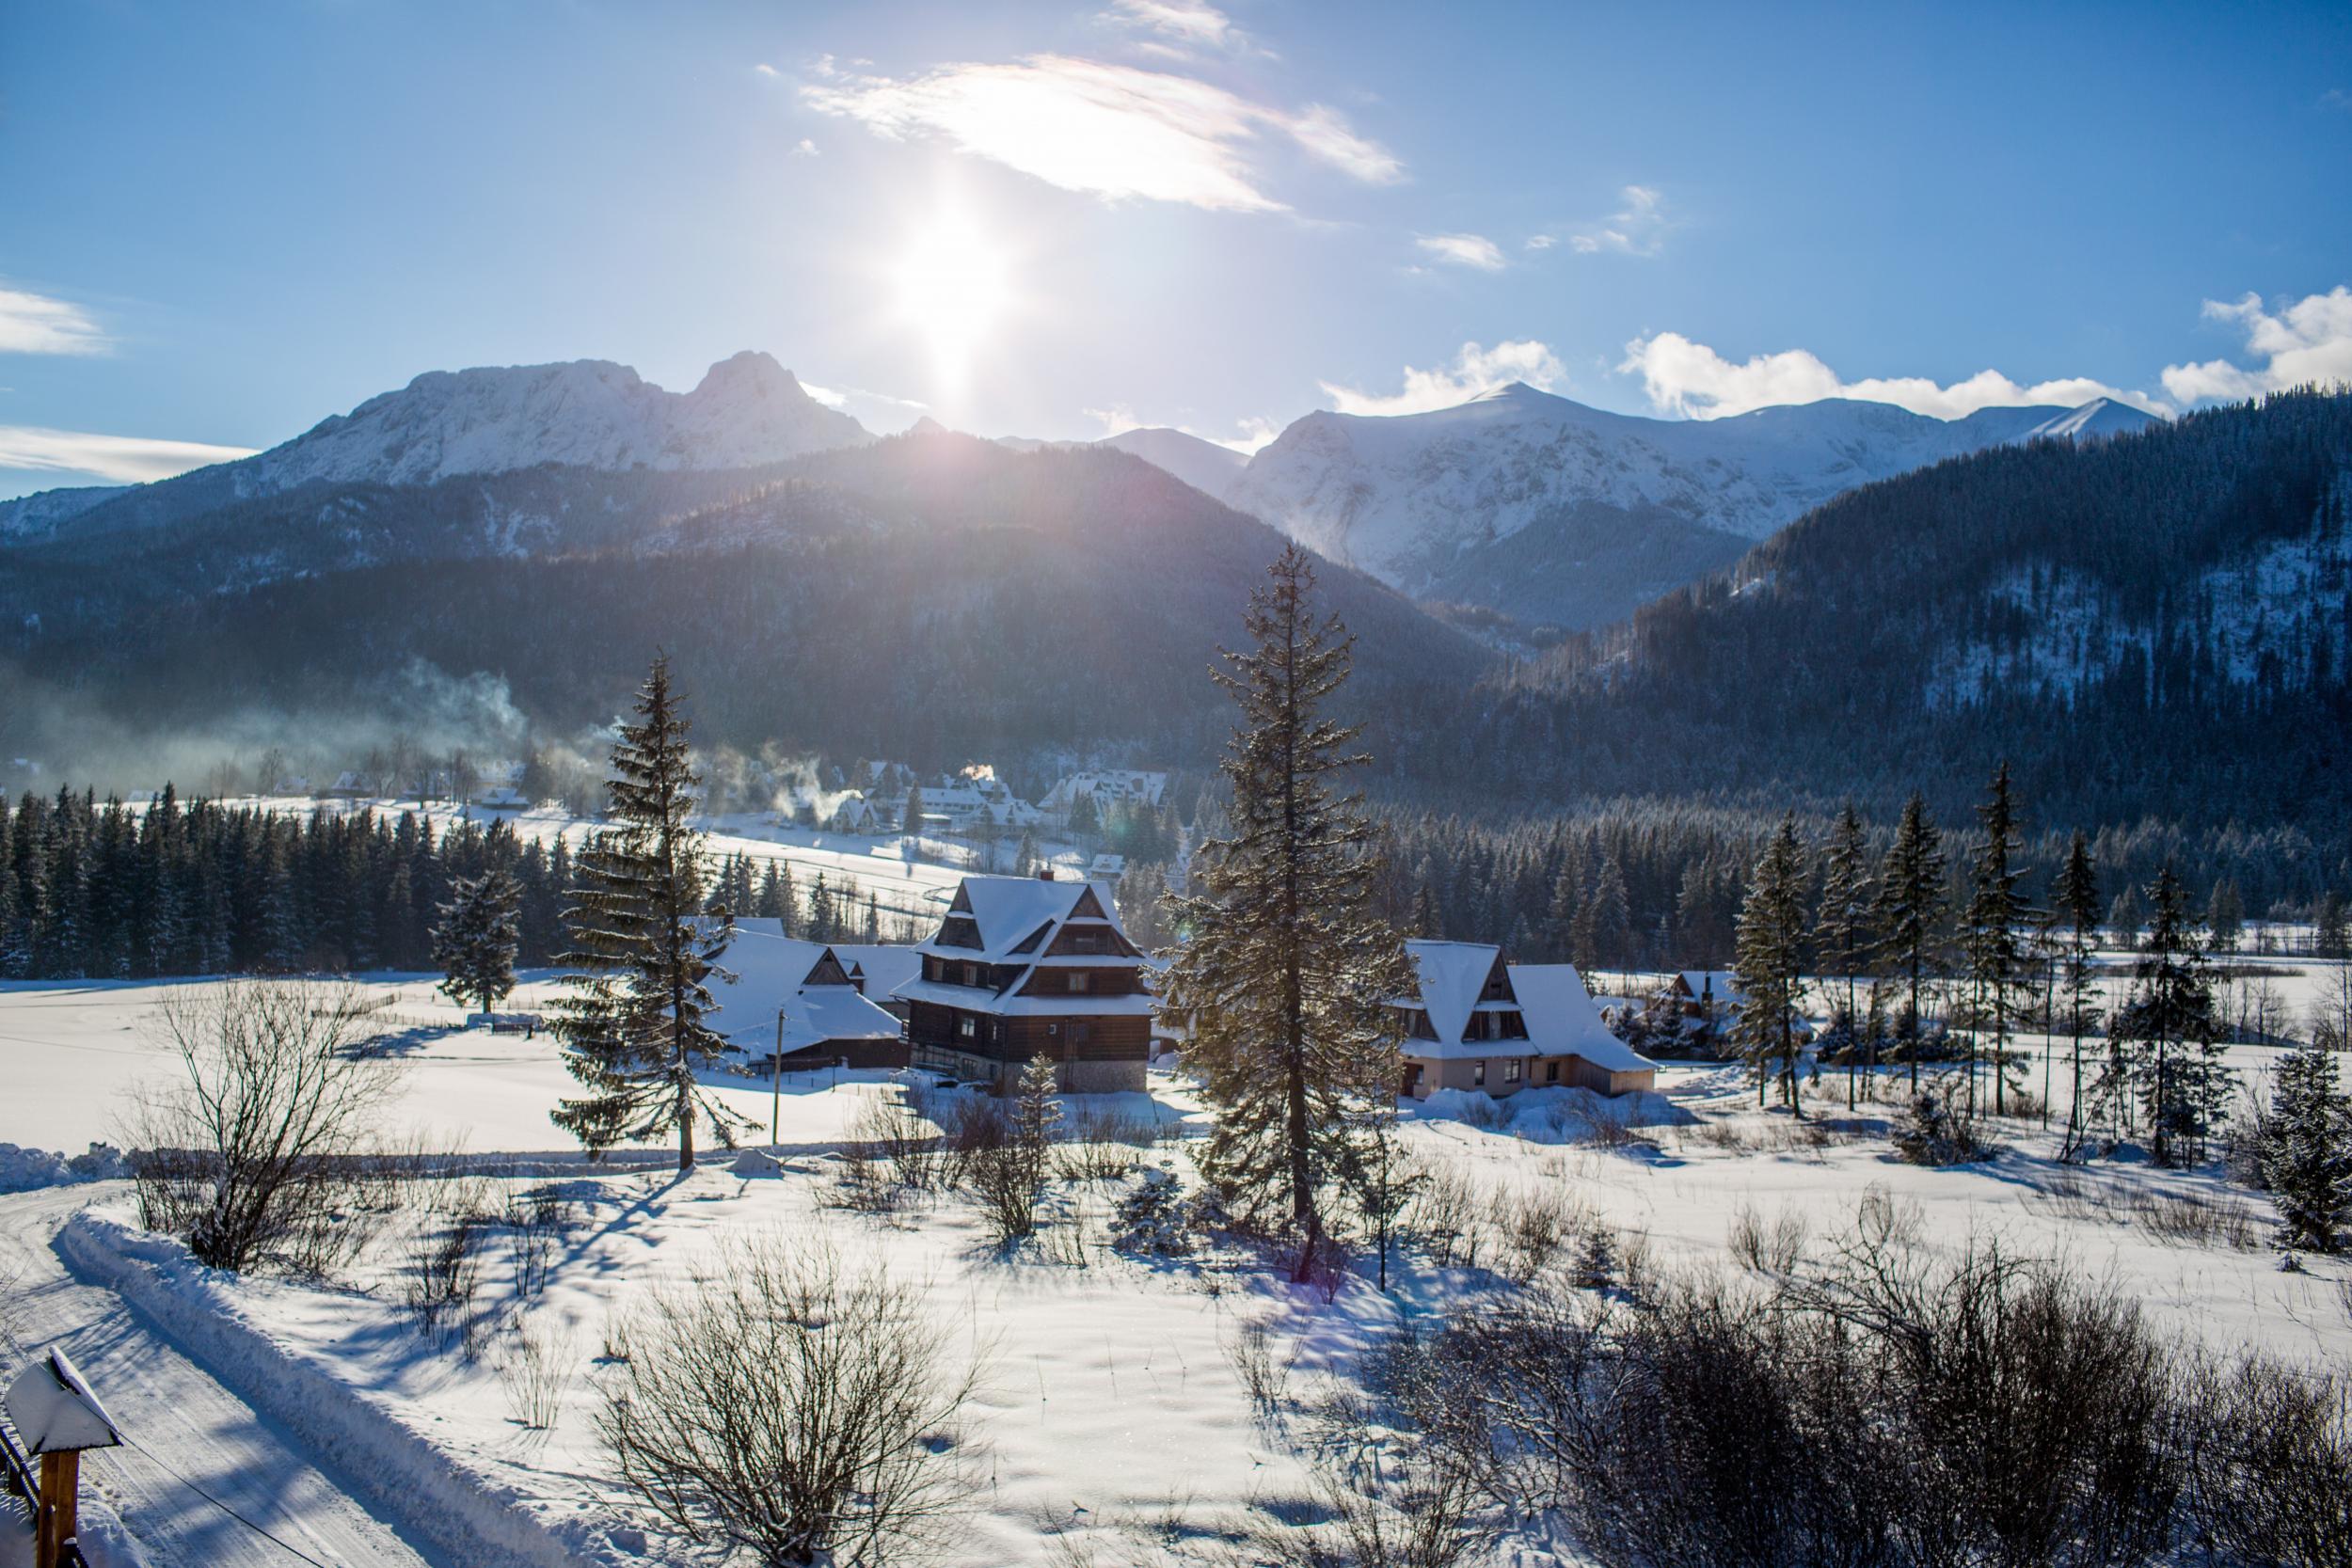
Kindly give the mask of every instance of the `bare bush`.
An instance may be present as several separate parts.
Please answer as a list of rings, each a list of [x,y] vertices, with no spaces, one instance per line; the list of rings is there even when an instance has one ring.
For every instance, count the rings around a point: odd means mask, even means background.
[[[915,1107],[895,1094],[866,1098],[852,1121],[849,1137],[863,1158],[885,1167],[876,1176],[885,1176],[909,1192],[930,1192],[938,1183],[946,1162],[940,1131]]]
[[[1485,1240],[1479,1194],[1467,1176],[1454,1165],[1440,1164],[1429,1169],[1413,1193],[1402,1219],[1401,1233],[1422,1245],[1437,1267],[1478,1268]]]
[[[236,981],[168,992],[155,1012],[158,1040],[178,1059],[179,1077],[141,1090],[124,1119],[142,1224],[183,1239],[200,1262],[235,1272],[270,1264],[320,1274],[355,1251],[358,1238],[336,1236],[355,1192],[354,1157],[371,1149],[386,1105],[399,1091],[398,1068],[359,1049],[374,1028],[356,988],[325,989],[295,983]]]
[[[2311,1377],[2250,1356],[2229,1365],[2204,1368],[2194,1387],[2201,1419],[2196,1424],[2187,1511],[2199,1544],[2223,1561],[2315,1568],[2352,1561],[2352,1389],[2339,1377]]]
[[[469,1356],[476,1348],[479,1329],[471,1307],[481,1281],[481,1242],[488,1227],[485,1215],[471,1209],[420,1226],[406,1259],[404,1300],[422,1334],[437,1336],[454,1326],[462,1331]]]
[[[1228,1361],[1242,1384],[1256,1417],[1263,1421],[1278,1420],[1289,1404],[1288,1383],[1295,1361],[1294,1354],[1287,1353],[1270,1321],[1263,1317],[1250,1317],[1229,1323],[1220,1338]]]
[[[560,1416],[564,1398],[572,1386],[581,1358],[572,1331],[524,1322],[499,1354],[497,1369],[511,1419],[531,1432],[551,1431]]]
[[[1734,1259],[1752,1272],[1770,1276],[1792,1275],[1803,1257],[1809,1231],[1801,1212],[1784,1208],[1768,1224],[1752,1207],[1742,1204],[1736,1212],[1726,1232],[1726,1245]]]
[[[1504,1272],[1518,1284],[1531,1283],[1561,1258],[1591,1222],[1590,1212],[1570,1205],[1560,1194],[1540,1188],[1523,1189],[1502,1197],[1498,1205]]]
[[[967,1505],[979,1481],[961,1455],[958,1424],[976,1386],[977,1368],[951,1366],[913,1287],[895,1281],[877,1264],[851,1270],[829,1250],[756,1236],[733,1238],[690,1286],[654,1291],[626,1335],[629,1357],[608,1381],[598,1426],[622,1484],[644,1508],[692,1540],[743,1553],[767,1567],[896,1560]]]

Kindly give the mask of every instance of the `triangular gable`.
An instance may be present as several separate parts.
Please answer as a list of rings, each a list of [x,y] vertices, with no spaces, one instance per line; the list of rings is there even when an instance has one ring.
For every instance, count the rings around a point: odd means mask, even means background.
[[[1481,1000],[1500,1000],[1517,1003],[1517,995],[1512,984],[1508,967],[1502,952],[1498,948],[1494,961],[1481,991]],[[1497,988],[1499,982],[1501,997],[1488,997],[1486,992]]]
[[[1015,954],[1024,954],[1033,952],[1049,931],[1053,929],[1054,922],[1049,921],[1038,927],[1021,942],[1007,951]]]
[[[829,946],[820,955],[801,983],[805,986],[847,985],[850,977]]]
[[[1071,910],[1068,918],[1089,918],[1108,920],[1108,916],[1096,897],[1091,885],[1083,885],[1078,898]]]
[[[968,887],[964,882],[960,882],[948,907],[950,912],[972,913],[972,907]]]

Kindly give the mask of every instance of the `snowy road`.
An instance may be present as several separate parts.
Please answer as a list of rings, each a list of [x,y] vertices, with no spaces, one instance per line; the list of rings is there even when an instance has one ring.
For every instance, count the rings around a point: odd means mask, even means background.
[[[97,1523],[102,1544],[93,1560],[111,1568],[122,1559],[102,1556],[105,1510],[118,1516],[144,1561],[155,1568],[288,1568],[303,1560],[199,1497],[163,1466],[167,1465],[313,1560],[343,1568],[409,1568],[441,1562],[370,1514],[331,1472],[321,1469],[282,1427],[265,1418],[173,1346],[111,1291],[81,1283],[67,1270],[51,1244],[57,1227],[73,1212],[110,1186],[42,1190],[0,1197],[0,1338],[8,1375],[48,1344],[63,1341],[127,1435],[164,1462],[127,1449],[87,1455],[83,1468],[86,1532]],[[0,1523],[15,1538],[0,1544],[0,1564],[22,1545],[28,1560],[30,1538],[12,1518]]]

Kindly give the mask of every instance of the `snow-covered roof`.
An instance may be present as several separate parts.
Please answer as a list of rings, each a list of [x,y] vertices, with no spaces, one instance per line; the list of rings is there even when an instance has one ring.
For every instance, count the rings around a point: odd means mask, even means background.
[[[1534,965],[1509,964],[1508,974],[1528,1025],[1533,1055],[1576,1055],[1598,1068],[1614,1071],[1643,1070],[1656,1066],[1620,1040],[1607,1026],[1575,965],[1560,963]]]
[[[962,961],[1005,962],[1043,949],[1044,939],[1032,945],[1027,941],[1048,926],[1072,917],[1085,892],[1091,890],[1103,914],[1083,919],[1101,918],[1117,929],[1116,906],[1108,885],[1081,880],[1006,876],[976,876],[963,879],[948,919],[968,912],[977,929],[981,945],[976,948],[940,944],[936,939],[923,944],[923,951]]]
[[[1629,1049],[1608,1029],[1575,967],[1569,964],[1505,965],[1505,973],[1515,1001],[1481,1001],[1481,997],[1502,954],[1495,944],[1413,939],[1405,944],[1420,974],[1419,997],[1395,1000],[1395,1006],[1418,1007],[1427,1014],[1436,1040],[1413,1039],[1405,1046],[1406,1054],[1429,1058],[1473,1057],[1518,1054],[1536,1056],[1575,1055],[1607,1070],[1638,1070],[1654,1065]],[[1526,1039],[1463,1039],[1473,1011],[1507,1011],[1517,1009],[1526,1027]]]
[[[1154,1007],[1152,997],[1143,992],[1118,994],[1094,993],[1043,996],[1018,995],[1019,979],[1000,994],[983,997],[973,989],[917,978],[901,984],[892,993],[898,1000],[925,1002],[998,1016],[1086,1017],[1107,1016],[1150,1016]]]
[[[1684,970],[1677,972],[1677,978],[1692,999],[1709,996],[1716,1002],[1736,1005],[1745,1000],[1737,987],[1735,974],[1730,971]]]
[[[23,1370],[8,1386],[4,1400],[7,1417],[25,1452],[34,1455],[119,1446],[122,1440],[119,1432],[63,1347],[52,1347],[46,1355]]]
[[[835,942],[832,948],[839,961],[865,978],[866,995],[877,998],[889,996],[897,986],[918,975],[920,972],[920,951],[910,944],[857,943]]]
[[[1057,782],[1040,803],[1048,810],[1067,811],[1080,793],[1092,796],[1098,806],[1109,803],[1143,804],[1155,807],[1162,803],[1169,775],[1163,770],[1089,769],[1068,775]]]
[[[786,937],[779,919],[761,917],[737,921],[737,934],[720,962],[738,977],[729,984],[713,979],[711,990],[720,1007],[712,1025],[737,1046],[753,1052],[773,1047],[778,1009],[785,1011],[785,1050],[838,1038],[896,1038],[901,1030],[898,1020],[846,981],[847,964],[827,945]],[[846,977],[833,983],[810,984],[811,977],[830,958]]]
[[[1422,939],[1408,940],[1404,945],[1418,968],[1421,982],[1418,998],[1402,1005],[1416,1006],[1426,1013],[1440,1043],[1459,1043],[1470,1015],[1501,953],[1494,944]]]

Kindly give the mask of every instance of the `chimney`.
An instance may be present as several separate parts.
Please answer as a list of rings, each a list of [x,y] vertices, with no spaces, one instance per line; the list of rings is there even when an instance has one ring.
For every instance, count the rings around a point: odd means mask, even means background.
[[[1050,882],[1056,880],[1056,871],[1051,865],[1040,867],[1037,874],[1039,880]]]

